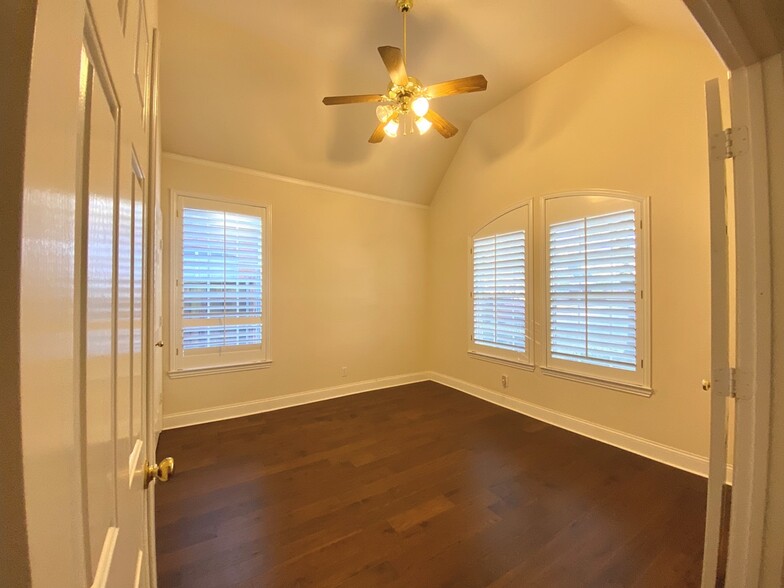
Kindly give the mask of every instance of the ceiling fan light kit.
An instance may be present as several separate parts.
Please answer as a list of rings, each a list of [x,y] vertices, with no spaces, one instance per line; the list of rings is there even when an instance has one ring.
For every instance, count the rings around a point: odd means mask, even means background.
[[[376,102],[381,103],[376,109],[378,125],[369,139],[369,143],[380,143],[386,136],[395,137],[401,134],[405,135],[417,132],[423,136],[432,127],[445,138],[450,138],[458,132],[458,128],[431,109],[430,101],[436,98],[465,93],[483,91],[487,89],[487,81],[482,74],[443,82],[425,87],[417,78],[408,75],[406,69],[407,15],[413,7],[413,0],[395,0],[398,9],[403,15],[403,49],[389,46],[378,47],[378,51],[386,67],[391,81],[385,93],[348,96],[325,97],[322,102],[326,105],[332,105]]]

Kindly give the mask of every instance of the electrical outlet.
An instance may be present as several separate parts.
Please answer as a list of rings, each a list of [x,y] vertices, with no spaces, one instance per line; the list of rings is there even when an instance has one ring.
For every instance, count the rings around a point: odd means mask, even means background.
[[[504,389],[506,389],[508,386],[508,379],[507,375],[502,375],[501,378],[501,384]]]
[[[345,367],[341,367],[340,374],[341,372],[341,377],[345,378],[348,374],[348,368],[344,366]]]

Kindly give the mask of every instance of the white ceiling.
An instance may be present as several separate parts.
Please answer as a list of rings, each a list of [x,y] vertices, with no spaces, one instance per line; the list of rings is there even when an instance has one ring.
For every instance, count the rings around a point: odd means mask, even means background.
[[[434,108],[460,128],[459,135],[447,141],[432,131],[423,137],[408,135],[373,146],[366,142],[376,123],[373,104],[323,107],[321,97],[328,95],[383,92],[389,80],[377,51],[378,45],[401,45],[402,20],[392,0],[283,0],[163,0],[160,7],[163,150],[412,202],[428,203],[436,190],[472,120],[547,73],[634,23],[691,35],[698,31],[681,0],[416,0],[408,25],[408,71],[426,84],[481,73],[488,79],[488,92],[439,99]]]

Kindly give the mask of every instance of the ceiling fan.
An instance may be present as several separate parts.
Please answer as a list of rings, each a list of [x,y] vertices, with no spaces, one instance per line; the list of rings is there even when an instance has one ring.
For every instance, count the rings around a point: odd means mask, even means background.
[[[430,100],[441,97],[487,90],[487,81],[482,74],[438,83],[425,87],[417,78],[408,75],[406,69],[407,15],[413,6],[413,0],[396,0],[397,6],[403,16],[403,49],[390,46],[379,47],[378,50],[389,74],[391,81],[385,93],[360,95],[325,97],[322,103],[330,105],[379,102],[376,112],[379,123],[369,139],[369,143],[380,143],[385,136],[396,137],[401,129],[404,135],[412,132],[415,125],[420,134],[426,133],[432,126],[445,138],[452,138],[459,130],[455,126],[430,108]]]

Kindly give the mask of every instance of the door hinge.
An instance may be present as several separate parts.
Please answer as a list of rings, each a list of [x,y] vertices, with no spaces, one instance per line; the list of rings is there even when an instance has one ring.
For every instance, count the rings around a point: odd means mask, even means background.
[[[748,132],[746,127],[733,127],[712,135],[710,148],[712,157],[719,159],[733,159],[747,152],[748,144]]]

